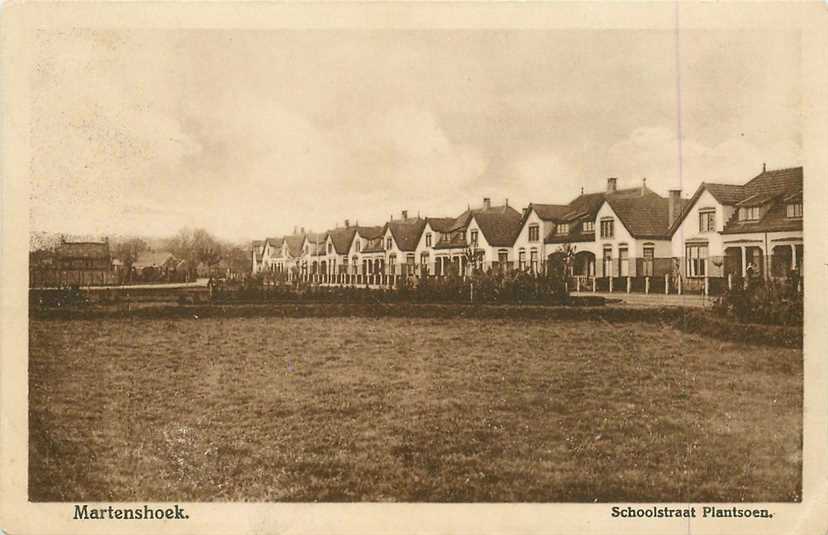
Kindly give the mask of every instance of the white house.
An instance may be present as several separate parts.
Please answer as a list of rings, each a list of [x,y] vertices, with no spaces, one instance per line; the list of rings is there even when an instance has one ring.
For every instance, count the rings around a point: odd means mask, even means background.
[[[679,220],[672,229],[672,255],[677,259],[682,275],[689,278],[732,275],[745,276],[751,272],[766,277],[785,277],[791,272],[800,270],[804,253],[802,225],[803,207],[803,167],[797,167],[768,171],[764,166],[761,173],[743,185],[702,183],[680,215]]]

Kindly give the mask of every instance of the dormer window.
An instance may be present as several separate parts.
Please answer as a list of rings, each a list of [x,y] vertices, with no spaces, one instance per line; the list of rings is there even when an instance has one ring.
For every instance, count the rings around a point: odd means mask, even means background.
[[[478,241],[478,231],[476,230],[472,230],[470,234],[471,240],[471,244],[473,245],[477,245]]]
[[[329,243],[327,248],[328,252],[328,254],[331,254],[332,252],[332,244]]]
[[[759,220],[759,209],[758,205],[753,207],[743,207],[739,209],[739,221],[755,221]]]
[[[425,246],[427,247],[431,247],[432,245],[432,235],[431,233],[427,233],[425,237]]]
[[[793,203],[787,204],[786,209],[786,214],[788,218],[803,218],[803,204],[800,202]]]
[[[594,232],[594,222],[592,221],[584,221],[582,224],[582,231],[585,233],[590,232]]]
[[[564,223],[558,225],[556,231],[557,234],[568,234],[569,232],[569,224]]]
[[[392,238],[390,237],[389,236],[386,240],[386,249],[389,250],[392,248]]]
[[[534,242],[539,240],[539,226],[536,224],[534,224],[529,226],[528,233],[528,239],[530,242]]]
[[[360,240],[357,240],[355,243],[355,248],[356,252],[360,252],[361,248],[361,244]]]

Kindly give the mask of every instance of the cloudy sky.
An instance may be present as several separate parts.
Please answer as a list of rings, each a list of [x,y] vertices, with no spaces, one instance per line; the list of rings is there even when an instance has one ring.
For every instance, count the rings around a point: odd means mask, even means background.
[[[453,216],[487,196],[520,207],[530,202],[566,203],[581,190],[602,190],[608,176],[619,176],[620,186],[639,185],[645,176],[649,187],[661,193],[678,185],[689,196],[701,181],[744,182],[762,169],[801,165],[799,36],[795,33],[686,31],[680,34],[677,65],[676,34],[660,31],[245,31],[202,30],[39,32],[32,74],[32,231],[167,235],[184,226],[203,227],[226,239],[247,239],[284,234],[297,225],[322,231],[346,220],[379,225],[402,209],[431,216]]]

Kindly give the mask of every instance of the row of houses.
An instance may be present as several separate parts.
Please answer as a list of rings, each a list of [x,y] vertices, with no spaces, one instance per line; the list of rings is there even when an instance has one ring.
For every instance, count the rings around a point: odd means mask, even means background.
[[[410,217],[406,211],[380,226],[351,225],[346,219],[343,226],[319,234],[295,229],[293,234],[253,241],[251,251],[253,273],[281,273],[289,277],[317,277],[329,282],[354,281],[348,276],[441,276],[451,273],[465,273],[471,262],[479,269],[515,269],[541,273],[557,254],[572,254],[571,271],[575,277],[655,277],[667,274],[691,281],[712,277],[741,276],[785,277],[799,270],[803,257],[803,167],[769,170],[763,165],[762,172],[741,185],[703,182],[688,200],[680,190],[670,190],[665,198],[647,187],[646,179],[634,187],[619,188],[618,178],[609,178],[603,191],[583,193],[564,205],[533,201],[519,212],[507,202],[494,206],[487,197],[478,208],[468,208],[456,217]]]

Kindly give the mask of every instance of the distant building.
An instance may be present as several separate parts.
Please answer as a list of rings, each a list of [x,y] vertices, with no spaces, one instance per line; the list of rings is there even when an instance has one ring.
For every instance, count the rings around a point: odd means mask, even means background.
[[[115,273],[113,269],[108,239],[101,242],[68,242],[63,239],[53,252],[47,251],[37,251],[30,254],[30,287],[61,287],[106,285],[115,283]]]
[[[177,268],[180,262],[173,253],[164,251],[158,252],[145,251],[140,253],[132,265],[133,273],[141,280],[145,282],[161,281],[162,280],[167,281],[176,280]]]

